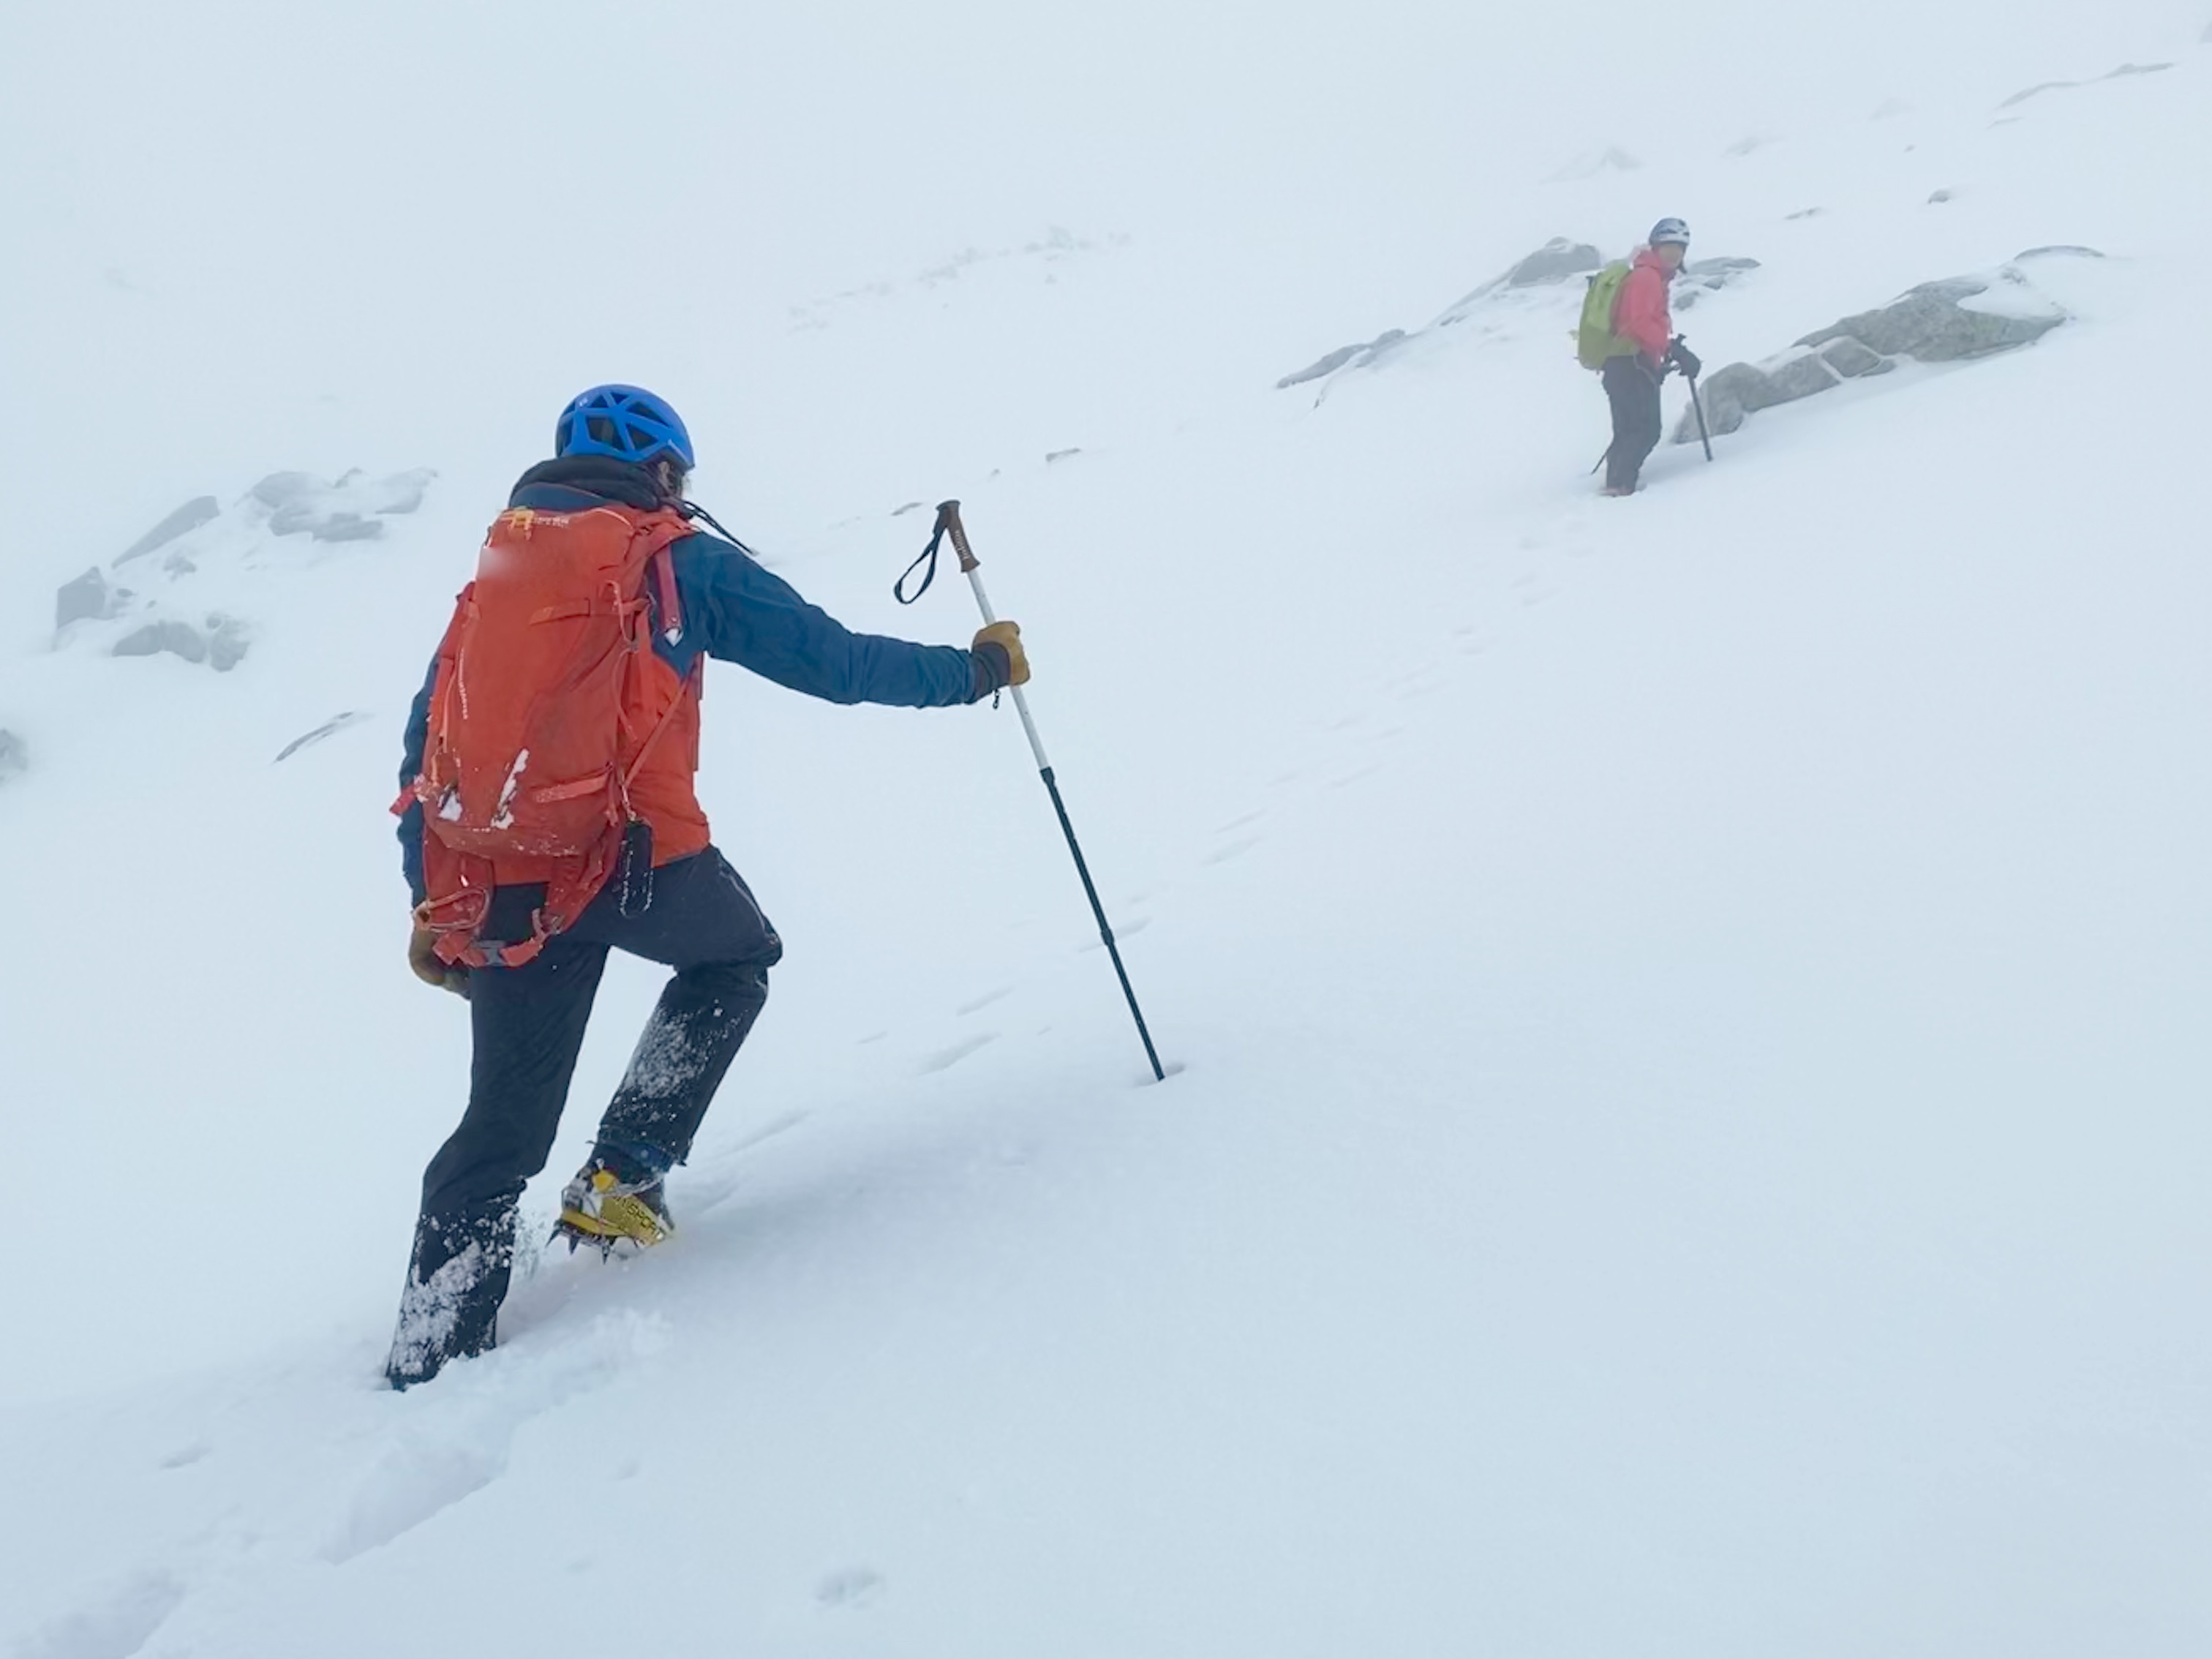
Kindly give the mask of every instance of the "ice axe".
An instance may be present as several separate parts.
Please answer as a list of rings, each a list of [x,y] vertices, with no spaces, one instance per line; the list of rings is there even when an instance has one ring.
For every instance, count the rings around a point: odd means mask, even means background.
[[[1021,686],[1009,687],[1016,709],[1069,848],[1156,1080],[1164,1081],[1165,1074],[1118,951],[1118,947],[1074,831],[1050,763]],[[911,604],[927,591],[935,575],[937,553],[943,540],[949,535],[961,569],[967,577],[987,627],[999,621],[980,577],[980,563],[972,552],[956,499],[939,503],[931,539],[922,553],[894,585],[894,595],[900,604]],[[907,579],[926,565],[925,575],[911,596],[903,592]]]

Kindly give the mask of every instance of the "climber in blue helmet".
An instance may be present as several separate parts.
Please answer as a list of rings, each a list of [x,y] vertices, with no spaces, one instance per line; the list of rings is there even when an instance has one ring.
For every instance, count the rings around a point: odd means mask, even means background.
[[[698,529],[714,519],[684,499],[696,456],[686,427],[666,400],[632,385],[600,385],[577,396],[559,416],[553,458],[527,470],[514,487],[410,714],[401,771],[402,861],[415,906],[409,963],[419,978],[470,1000],[474,1054],[465,1115],[427,1169],[407,1284],[386,1376],[396,1389],[427,1381],[446,1364],[491,1348],[514,1260],[518,1199],[548,1158],[607,951],[616,947],[674,970],[599,1126],[591,1157],[563,1192],[557,1235],[605,1250],[649,1248],[673,1231],[663,1181],[687,1156],[715,1090],[762,1008],[782,943],[747,885],[714,846],[696,790],[702,657],[719,658],[828,702],[929,707],[975,703],[1030,677],[1018,626],[986,626],[966,649],[854,633],[807,602],[737,543]],[[570,748],[600,733],[612,751],[580,781],[519,790],[533,732]],[[540,838],[568,799],[620,779],[620,802],[586,852],[571,856]],[[583,631],[609,617],[618,676],[574,673],[545,620]],[[484,823],[471,818],[465,782],[489,767],[507,779]],[[498,726],[504,710],[532,722],[522,738]]]

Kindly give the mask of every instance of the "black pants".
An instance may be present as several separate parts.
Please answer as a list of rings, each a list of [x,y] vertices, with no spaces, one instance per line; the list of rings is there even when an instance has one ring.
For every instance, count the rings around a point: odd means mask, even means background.
[[[1636,487],[1643,464],[1660,441],[1662,428],[1660,381],[1638,353],[1607,360],[1601,373],[1611,408],[1613,437],[1607,455],[1607,488],[1631,491]]]
[[[676,968],[599,1125],[597,1152],[629,1180],[661,1172],[685,1158],[713,1096],[767,998],[767,971],[781,956],[781,943],[738,874],[712,848],[656,870],[650,904],[637,916],[623,916],[611,887],[524,967],[473,970],[470,1000],[474,1046],[469,1104],[461,1122],[427,1168],[410,1271],[387,1375],[397,1387],[428,1378],[447,1360],[489,1349],[511,1271],[517,1200],[547,1160],[610,947]],[[499,888],[486,932],[493,939],[523,938],[542,889]]]

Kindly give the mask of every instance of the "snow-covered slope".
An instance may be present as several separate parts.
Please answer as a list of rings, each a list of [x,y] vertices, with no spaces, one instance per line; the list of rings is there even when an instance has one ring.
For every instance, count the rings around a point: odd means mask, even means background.
[[[1478,224],[1394,246],[1387,279],[1171,221],[1001,224],[965,256],[923,240],[878,283],[772,257],[729,332],[610,325],[510,374],[465,355],[412,419],[359,352],[320,416],[97,459],[129,482],[9,550],[0,717],[28,759],[0,788],[14,949],[0,975],[0,1059],[17,1238],[0,1429],[0,1638],[37,1659],[552,1651],[611,1642],[688,1654],[2199,1654],[2212,1639],[2205,1218],[2211,580],[2197,494],[2212,50],[2154,7],[2130,38],[2059,38],[2011,82],[1845,120],[1716,90],[1676,136],[1582,131],[1510,152]],[[957,581],[904,611],[888,595],[939,496],[959,495],[997,601],[1033,641],[1036,708],[1173,1078],[1152,1085],[1011,712],[833,709],[725,670],[710,690],[702,798],[790,947],[766,1013],[672,1191],[678,1238],[634,1263],[543,1259],[510,1300],[501,1350],[401,1397],[377,1385],[422,1167],[459,1112],[466,1019],[409,977],[388,801],[400,719],[488,515],[574,385],[619,371],[669,391],[700,438],[702,500],[854,626],[961,641],[975,624]],[[1616,250],[1662,210],[1759,266],[1683,317],[1708,365],[1757,358],[1912,286],[2063,243],[2099,252],[2034,264],[2068,322],[2023,352],[1895,373],[1756,416],[1717,448],[1662,447],[1633,502],[1589,495],[1602,401],[1567,351],[1577,282],[1444,307],[1557,233]],[[135,617],[48,628],[52,590],[203,493],[219,515],[108,576],[168,617],[234,618],[236,662],[106,654]],[[659,982],[616,964],[526,1232],[540,1237]],[[414,511],[366,505],[381,535],[280,533],[264,474],[359,468],[353,491],[431,469]],[[1403,349],[1315,386],[1272,383],[1334,345],[1437,317]],[[189,304],[149,300],[168,375]],[[1528,110],[1571,61],[1532,53]],[[1640,167],[1570,166],[1620,139]]]

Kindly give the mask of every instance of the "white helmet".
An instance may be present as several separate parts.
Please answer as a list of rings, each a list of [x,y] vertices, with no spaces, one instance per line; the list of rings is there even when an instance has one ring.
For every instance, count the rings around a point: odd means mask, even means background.
[[[1652,228],[1647,240],[1652,246],[1670,243],[1687,246],[1691,240],[1688,227],[1684,220],[1675,217],[1665,217],[1657,222]]]

